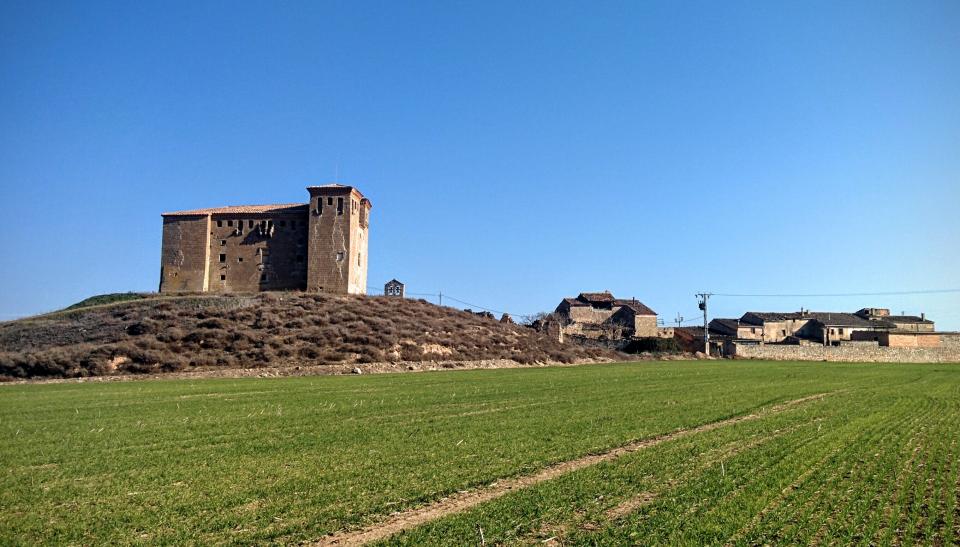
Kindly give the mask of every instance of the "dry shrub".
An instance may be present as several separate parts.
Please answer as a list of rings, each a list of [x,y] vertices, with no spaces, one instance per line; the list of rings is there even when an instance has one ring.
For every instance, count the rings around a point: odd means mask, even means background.
[[[161,303],[132,301],[118,308],[79,310],[42,324],[15,321],[0,325],[0,376],[19,378],[43,376],[78,376],[114,373],[113,358],[123,355],[130,361],[119,365],[117,372],[148,373],[176,370],[186,367],[253,367],[292,364],[393,361],[511,359],[522,363],[545,362],[569,362],[579,358],[613,356],[606,350],[561,344],[533,330],[516,325],[505,324],[459,310],[439,307],[422,300],[295,293],[257,295],[172,299]],[[422,353],[421,346],[435,344],[448,349],[449,353]]]

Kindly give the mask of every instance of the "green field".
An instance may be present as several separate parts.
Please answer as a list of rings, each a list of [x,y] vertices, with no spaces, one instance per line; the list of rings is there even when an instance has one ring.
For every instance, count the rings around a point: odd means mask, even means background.
[[[390,514],[423,505],[463,490],[483,490],[501,478],[531,475],[549,465],[680,430],[753,414],[752,418],[673,437],[431,521],[383,540],[392,543],[479,544],[481,529],[486,544],[775,543],[950,544],[960,542],[960,365],[727,362],[650,363],[366,376],[215,380],[176,380],[0,386],[0,543],[289,543],[321,539],[328,533],[377,525]],[[826,396],[776,408],[777,404],[819,394]]]

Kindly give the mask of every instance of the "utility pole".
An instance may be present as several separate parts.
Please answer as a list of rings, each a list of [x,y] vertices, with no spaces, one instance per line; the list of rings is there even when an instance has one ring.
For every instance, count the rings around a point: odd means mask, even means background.
[[[710,352],[709,343],[708,318],[708,300],[712,293],[697,293],[699,309],[703,311],[704,347],[704,353],[709,356]]]
[[[677,323],[677,328],[680,328],[684,319],[678,312],[677,315],[676,319],[673,321]]]
[[[439,301],[439,306],[442,306],[442,290],[440,290],[438,295]]]

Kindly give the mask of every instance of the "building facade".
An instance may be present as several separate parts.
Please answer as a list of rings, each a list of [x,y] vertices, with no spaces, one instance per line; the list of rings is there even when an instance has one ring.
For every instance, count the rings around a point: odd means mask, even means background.
[[[346,294],[366,294],[369,227],[371,202],[354,187],[335,184],[307,187],[311,202],[298,204],[233,206],[163,213],[160,292],[252,292],[274,290],[300,290]]]
[[[581,293],[575,298],[564,298],[557,307],[554,312],[562,322],[565,333],[590,338],[627,338],[657,337],[662,335],[658,328],[656,312],[635,299],[617,299],[608,291],[592,293]]]
[[[384,289],[384,295],[387,296],[403,298],[405,297],[405,288],[404,284],[394,278],[385,284]]]
[[[879,346],[900,347],[939,347],[942,333],[935,332],[935,324],[923,314],[919,316],[891,315],[886,308],[864,308],[854,313],[836,312],[813,312],[806,310],[795,312],[747,312],[740,319],[719,318],[712,320],[709,325],[710,338],[719,342],[735,342],[741,345],[760,344],[814,345],[831,346],[869,342]]]

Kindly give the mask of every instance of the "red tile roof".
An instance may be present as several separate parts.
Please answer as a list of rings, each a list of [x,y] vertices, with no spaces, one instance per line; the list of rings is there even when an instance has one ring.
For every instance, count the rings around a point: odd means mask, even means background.
[[[239,214],[294,213],[307,212],[309,204],[297,203],[295,204],[248,205],[234,206],[228,206],[200,209],[171,212],[162,213],[162,216],[190,216],[220,214]]]

